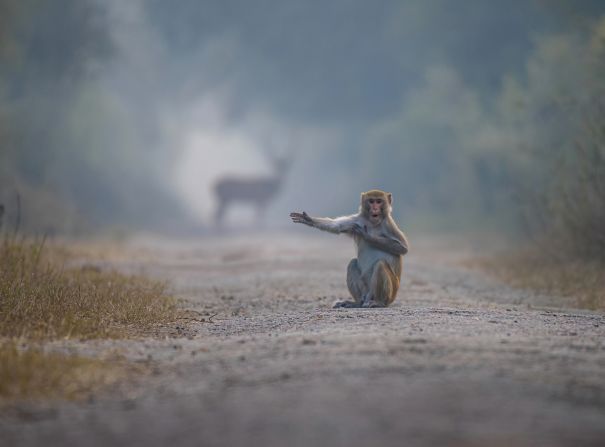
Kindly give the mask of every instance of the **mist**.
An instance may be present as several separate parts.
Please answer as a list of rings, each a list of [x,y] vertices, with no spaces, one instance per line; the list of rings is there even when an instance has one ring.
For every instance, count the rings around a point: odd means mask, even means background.
[[[516,231],[522,224],[527,202],[519,199],[526,190],[548,190],[549,167],[542,169],[539,147],[550,147],[552,160],[558,160],[552,143],[576,139],[575,128],[552,117],[563,116],[600,88],[599,69],[591,62],[605,9],[598,1],[516,2],[504,4],[474,0],[454,3],[443,0],[369,3],[361,1],[308,2],[182,1],[175,4],[151,0],[128,1],[64,0],[50,4],[34,0],[21,2],[2,0],[0,43],[0,199],[15,219],[15,196],[22,202],[23,226],[30,231],[82,232],[107,227],[177,231],[211,228],[217,206],[213,185],[223,177],[268,178],[276,175],[271,160],[281,156],[293,161],[262,219],[264,227],[288,226],[288,211],[301,209],[317,215],[337,215],[356,211],[360,191],[378,187],[393,193],[395,214],[405,228],[443,231],[482,228]],[[244,204],[227,210],[226,224],[235,229],[257,224],[254,208]],[[564,70],[575,66],[579,48],[591,53],[580,70]],[[547,99],[556,96],[560,109],[545,112]],[[593,74],[593,82],[585,82],[585,73]]]

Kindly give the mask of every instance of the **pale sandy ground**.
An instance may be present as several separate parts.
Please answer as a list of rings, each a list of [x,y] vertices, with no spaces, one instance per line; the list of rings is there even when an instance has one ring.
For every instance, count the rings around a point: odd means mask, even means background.
[[[170,280],[174,293],[189,300],[190,306],[212,322],[184,322],[162,329],[160,338],[135,341],[57,343],[50,347],[91,355],[115,352],[153,367],[153,374],[82,404],[56,403],[41,407],[24,405],[20,411],[0,415],[0,445],[5,446],[98,446],[107,445],[156,446],[605,446],[605,318],[601,313],[546,307],[550,302],[563,307],[566,301],[509,288],[463,266],[460,261],[482,250],[462,250],[460,244],[447,244],[427,238],[412,242],[412,250],[405,260],[403,285],[391,309],[330,309],[333,301],[347,296],[344,268],[353,254],[352,242],[346,238],[300,232],[271,239],[267,236],[229,236],[182,241],[141,238],[125,246],[127,255],[110,256],[99,265]]]

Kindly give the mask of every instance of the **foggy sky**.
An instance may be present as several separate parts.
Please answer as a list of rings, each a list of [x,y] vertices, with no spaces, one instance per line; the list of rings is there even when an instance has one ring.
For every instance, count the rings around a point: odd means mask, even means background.
[[[506,138],[483,118],[508,78],[525,76],[529,58],[541,36],[568,31],[584,19],[602,13],[597,2],[121,0],[79,2],[90,7],[74,6],[73,1],[61,0],[80,25],[61,35],[62,15],[47,6],[24,14],[49,29],[25,45],[22,53],[37,61],[27,75],[46,79],[51,93],[60,82],[73,97],[37,96],[22,107],[39,122],[35,132],[48,131],[48,117],[59,107],[69,117],[52,127],[54,145],[73,148],[59,164],[67,165],[83,146],[90,153],[82,164],[114,177],[110,183],[130,192],[121,204],[95,208],[93,216],[118,215],[145,196],[140,220],[161,219],[162,213],[146,209],[164,209],[180,219],[208,222],[214,208],[211,185],[224,174],[271,175],[267,154],[293,154],[294,164],[280,196],[270,209],[270,218],[280,225],[287,222],[287,211],[306,208],[309,212],[333,215],[355,211],[360,190],[378,187],[392,190],[402,216],[431,208],[465,207],[477,198],[452,198],[450,192],[475,188],[472,184],[464,185],[465,165],[434,168],[462,146],[487,153],[496,139],[501,148]],[[106,194],[93,182],[89,197],[77,199],[91,177],[76,181],[82,167],[48,172],[52,159],[39,170],[49,177],[48,184],[73,197],[79,207],[105,201]],[[5,82],[6,109],[18,104],[14,95],[26,95],[41,80]],[[73,52],[66,73],[50,73],[57,65],[51,51],[60,52],[69,41]],[[95,31],[87,42],[95,44],[78,46],[82,35]],[[232,214],[248,219],[245,209]],[[56,39],[55,47],[40,43]],[[460,138],[467,128],[470,140]],[[18,93],[19,84],[25,85],[25,93]]]

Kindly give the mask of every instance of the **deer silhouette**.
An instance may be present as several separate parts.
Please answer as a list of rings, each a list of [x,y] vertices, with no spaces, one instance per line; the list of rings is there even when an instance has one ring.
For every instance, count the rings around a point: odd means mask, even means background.
[[[215,218],[217,225],[222,225],[227,211],[232,205],[237,203],[244,204],[250,204],[256,209],[257,222],[262,222],[268,205],[272,201],[282,188],[285,177],[291,165],[291,157],[285,156],[280,157],[274,156],[269,156],[273,171],[272,175],[253,177],[243,177],[230,175],[219,179],[214,185],[214,191],[218,204]]]

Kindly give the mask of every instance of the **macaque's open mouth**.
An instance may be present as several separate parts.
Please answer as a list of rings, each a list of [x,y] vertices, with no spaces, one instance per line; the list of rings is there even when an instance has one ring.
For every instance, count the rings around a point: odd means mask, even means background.
[[[377,218],[381,215],[379,214],[371,214],[371,217],[373,218]]]

